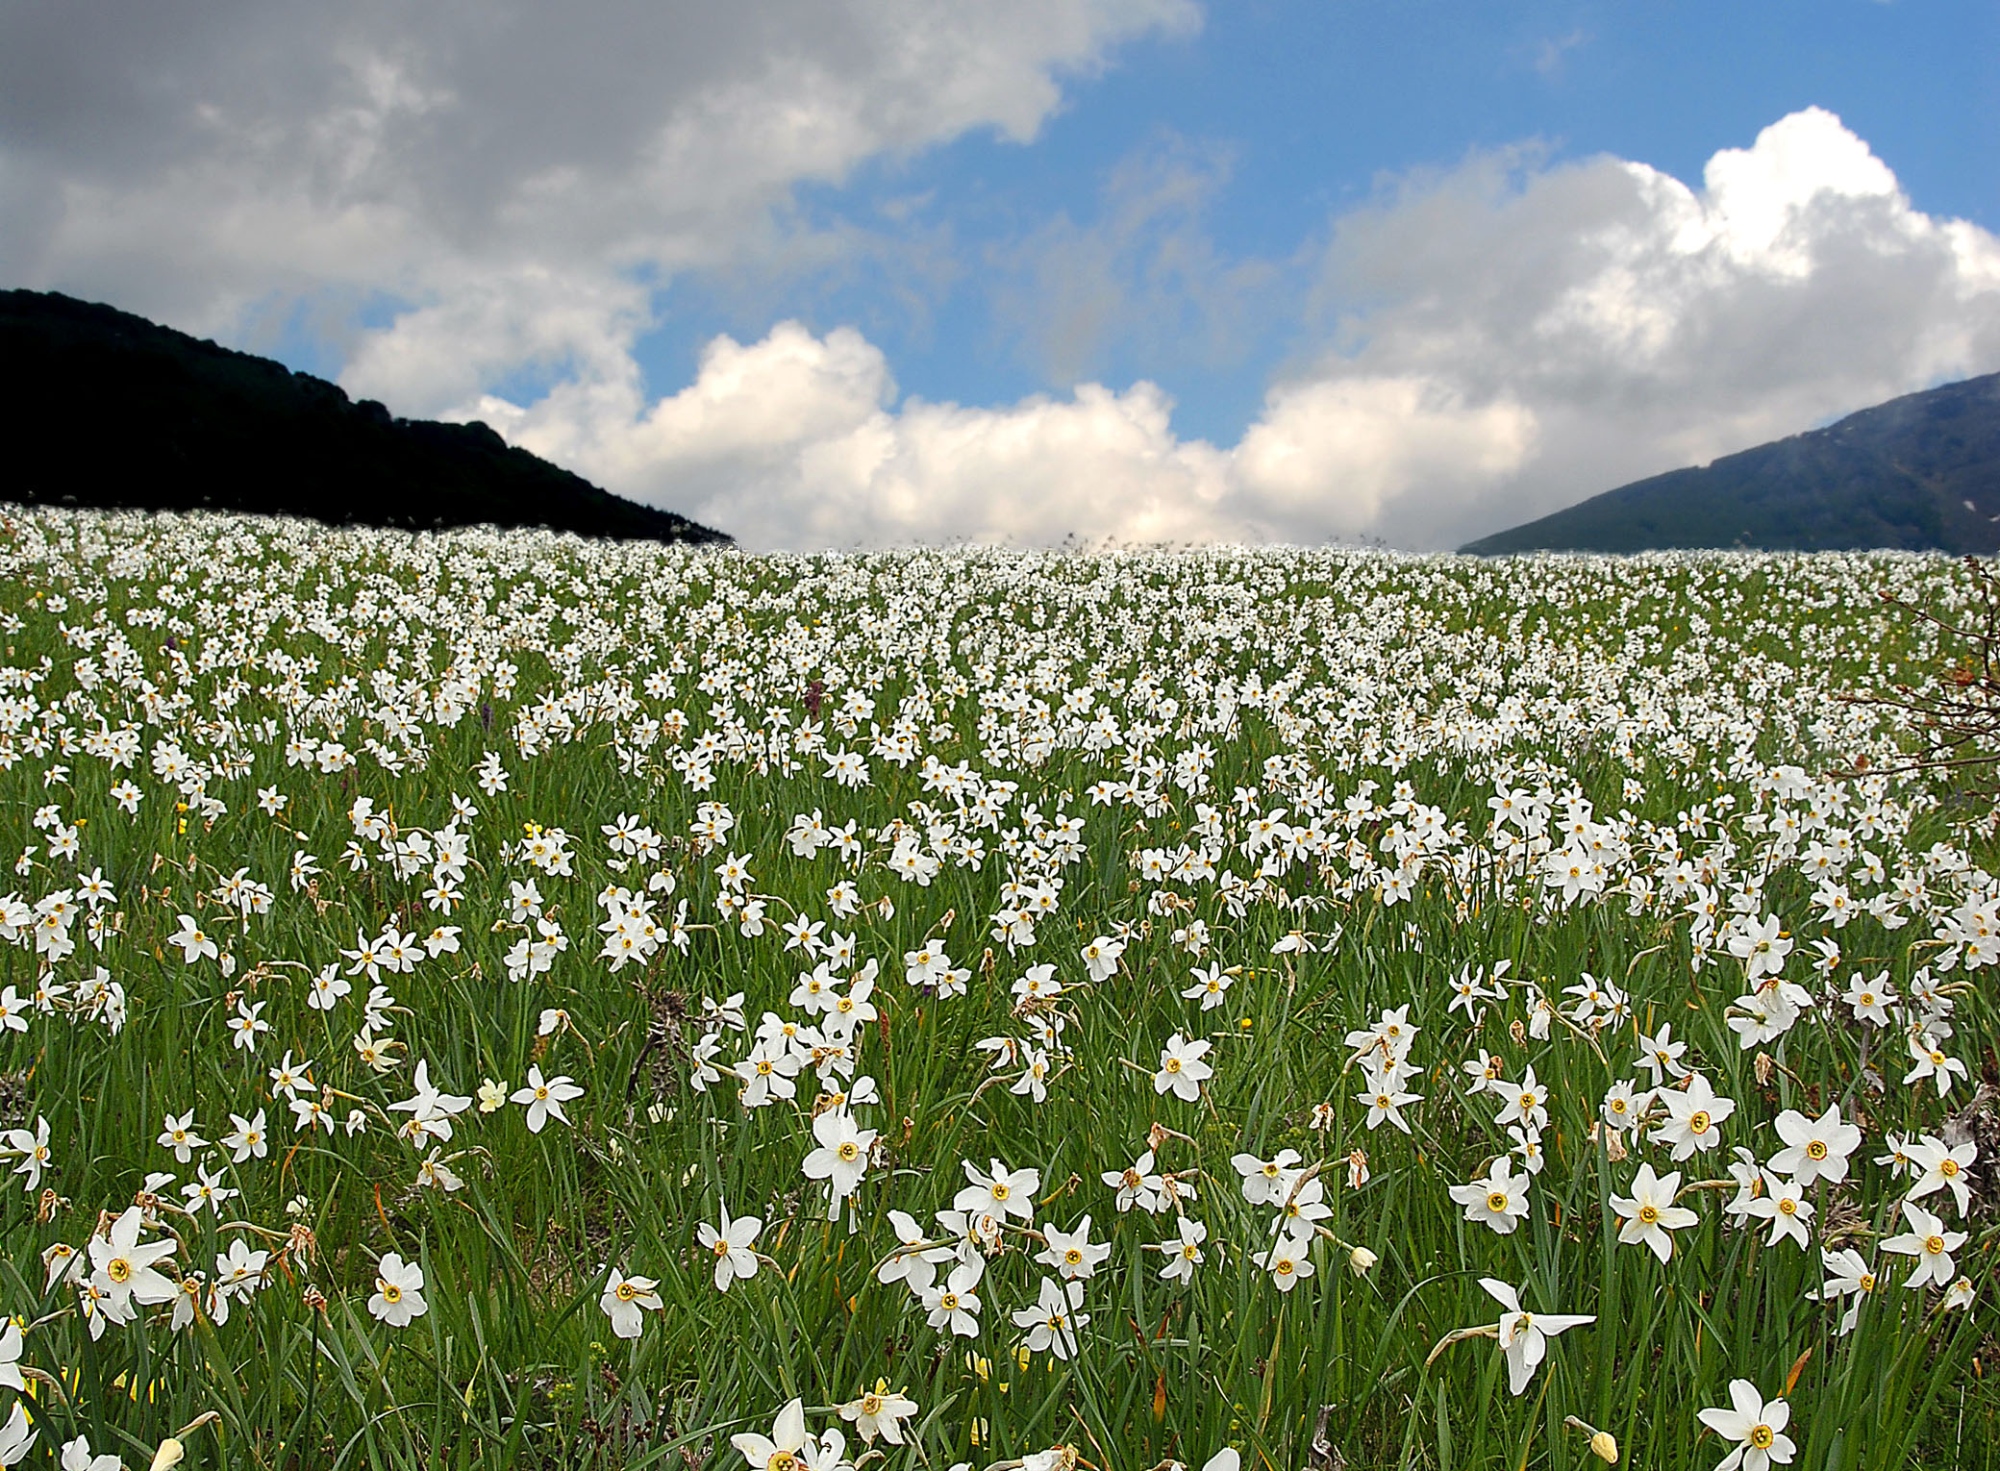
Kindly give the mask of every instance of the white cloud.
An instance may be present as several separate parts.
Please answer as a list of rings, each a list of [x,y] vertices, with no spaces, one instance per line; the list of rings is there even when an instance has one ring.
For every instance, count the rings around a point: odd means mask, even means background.
[[[630,363],[523,409],[490,398],[469,406],[527,445],[629,494],[680,508],[761,546],[845,545],[960,537],[1045,542],[1070,534],[1138,540],[1380,537],[1411,546],[1447,546],[1639,477],[1748,446],[1940,379],[2000,368],[2000,242],[1970,224],[1933,220],[1912,208],[1887,168],[1830,113],[1807,109],[1763,130],[1751,148],[1717,153],[1698,192],[1642,164],[1606,157],[1550,168],[1526,154],[1493,155],[1406,185],[1375,206],[1337,221],[1326,263],[1325,300],[1370,303],[1327,315],[1325,354],[1270,388],[1260,416],[1230,450],[1173,433],[1170,398],[1148,381],[1119,392],[1086,382],[1070,398],[985,408],[898,400],[883,354],[851,329],[818,337],[789,322],[751,346],[717,338],[688,389],[647,406]]]
[[[1103,67],[1116,45],[1149,31],[1190,32],[1200,21],[1193,0],[1020,0],[994,7],[935,0],[772,0],[754,5],[542,5],[529,0],[444,0],[432,5],[291,6],[232,0],[175,10],[84,2],[0,10],[0,280],[105,298],[184,328],[225,335],[268,300],[383,294],[415,307],[351,366],[349,385],[420,413],[460,399],[491,361],[555,363],[623,346],[640,282],[782,247],[778,216],[801,181],[838,181],[868,158],[908,153],[980,128],[1028,141],[1061,104],[1063,79]],[[462,333],[473,346],[467,365],[438,347]]]
[[[989,407],[901,400],[882,352],[857,332],[780,325],[758,342],[714,341],[687,389],[649,403],[633,353],[673,275],[846,250],[851,221],[808,229],[790,211],[794,188],[982,128],[1029,140],[1062,103],[1064,79],[1101,67],[1124,40],[1198,25],[1195,0],[1023,0],[1001,8],[928,0],[776,0],[756,6],[636,6],[575,12],[513,0],[304,8],[228,0],[186,11],[117,6],[97,25],[85,4],[0,11],[0,278],[95,296],[225,339],[304,303],[346,323],[345,385],[410,413],[474,414],[615,489],[701,515],[757,544],[815,545],[960,537],[1382,537],[1402,545],[1445,546],[1678,464],[1699,462],[1945,378],[2000,368],[2000,242],[1980,228],[1918,212],[1884,162],[1828,112],[1807,108],[1710,161],[1699,189],[1618,157],[1552,165],[1530,148],[1489,154],[1402,183],[1330,225],[1298,352],[1233,448],[1177,436],[1169,396],[1148,380]],[[1168,140],[1112,180],[1102,228],[1053,220],[989,257],[1001,309],[1060,383],[1128,352],[1162,373],[1177,357],[1241,353],[1310,252],[1276,263],[1225,259],[1202,223],[1228,178],[1227,152]],[[386,328],[355,331],[354,307],[403,304]]]

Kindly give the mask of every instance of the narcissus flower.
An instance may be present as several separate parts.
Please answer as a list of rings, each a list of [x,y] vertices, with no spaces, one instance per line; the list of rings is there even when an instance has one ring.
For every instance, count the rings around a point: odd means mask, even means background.
[[[414,1318],[427,1312],[427,1303],[423,1295],[425,1276],[419,1264],[404,1261],[397,1252],[384,1254],[378,1264],[375,1292],[368,1301],[368,1311],[378,1319],[398,1328],[405,1326]]]
[[[1024,1344],[1030,1353],[1049,1352],[1057,1359],[1067,1361],[1075,1354],[1077,1347],[1076,1330],[1088,1324],[1090,1315],[1079,1312],[1084,1296],[1084,1286],[1078,1281],[1059,1282],[1051,1278],[1043,1278],[1040,1284],[1038,1300],[1035,1306],[1016,1311],[1012,1316],[1016,1324],[1029,1330]]]
[[[832,1109],[813,1119],[813,1133],[820,1146],[809,1153],[802,1165],[803,1172],[809,1179],[826,1180],[831,1198],[837,1202],[854,1193],[867,1166],[869,1152],[876,1138],[876,1131],[862,1129],[845,1109]]]
[[[901,1392],[888,1390],[886,1380],[878,1380],[874,1388],[864,1392],[854,1400],[837,1406],[838,1412],[844,1420],[853,1423],[865,1442],[873,1444],[878,1435],[894,1444],[903,1444],[901,1421],[915,1414],[919,1405]]]
[[[1904,1284],[1910,1288],[1919,1288],[1929,1284],[1945,1288],[1952,1280],[1955,1269],[1952,1253],[1964,1245],[1969,1233],[1946,1231],[1940,1217],[1906,1199],[1902,1205],[1902,1212],[1911,1230],[1905,1234],[1885,1239],[1880,1243],[1883,1251],[1916,1257],[1916,1265]]]
[[[565,1074],[545,1080],[538,1065],[530,1067],[527,1085],[511,1094],[511,1101],[527,1108],[526,1124],[531,1132],[540,1133],[550,1116],[565,1124],[569,1123],[563,1105],[582,1097],[586,1091]]]
[[[755,1217],[740,1217],[732,1220],[724,1203],[721,1207],[721,1225],[719,1229],[704,1222],[698,1224],[696,1232],[699,1243],[714,1256],[714,1283],[717,1291],[726,1291],[733,1281],[754,1276],[759,1269],[759,1259],[751,1248],[761,1231],[763,1221]]]
[[[1620,1222],[1619,1241],[1626,1244],[1643,1244],[1650,1248],[1664,1265],[1671,1256],[1673,1247],[1670,1232],[1697,1224],[1698,1218],[1694,1211],[1673,1204],[1682,1177],[1676,1172],[1657,1178],[1651,1164],[1642,1164],[1635,1178],[1630,1197],[1611,1197],[1610,1203]]]
[[[1463,1207],[1465,1220],[1485,1224],[1498,1234],[1511,1234],[1529,1213],[1527,1174],[1514,1175],[1511,1157],[1504,1155],[1492,1160],[1487,1176],[1476,1178],[1467,1184],[1448,1187],[1451,1198]]]
[[[1480,1285],[1504,1310],[1498,1325],[1498,1343],[1508,1365],[1511,1394],[1518,1396],[1523,1393],[1535,1370],[1545,1357],[1547,1340],[1571,1328],[1591,1324],[1596,1320],[1590,1315],[1535,1314],[1522,1309],[1515,1288],[1491,1278],[1480,1278]]]
[[[657,1290],[658,1280],[641,1276],[625,1277],[618,1269],[613,1268],[600,1299],[600,1307],[610,1319],[615,1336],[625,1339],[635,1339],[640,1335],[644,1310],[659,1310],[664,1306]]]
[[[1839,1183],[1847,1178],[1848,1158],[1862,1141],[1861,1129],[1842,1120],[1838,1103],[1832,1105],[1815,1121],[1796,1110],[1784,1110],[1775,1120],[1776,1131],[1787,1146],[1771,1158],[1770,1169],[1794,1178],[1802,1189],[1811,1187],[1818,1179]]]
[[[1199,1100],[1202,1082],[1212,1076],[1213,1068],[1201,1060],[1214,1044],[1206,1040],[1187,1040],[1177,1031],[1161,1050],[1159,1070],[1152,1076],[1155,1092],[1163,1095],[1170,1091],[1183,1101],[1192,1102]]]
[[[171,1240],[143,1243],[139,1239],[143,1226],[143,1211],[135,1204],[118,1216],[104,1234],[94,1237],[88,1245],[92,1266],[91,1285],[97,1289],[106,1318],[123,1324],[135,1315],[134,1304],[150,1306],[172,1301],[178,1290],[177,1284],[152,1266],[172,1255],[176,1244]]]
[[[1751,1380],[1735,1379],[1730,1382],[1731,1409],[1708,1408],[1698,1412],[1700,1422],[1736,1447],[1715,1467],[1715,1471],[1765,1471],[1770,1464],[1789,1464],[1796,1450],[1793,1441],[1782,1433],[1789,1420],[1789,1406],[1783,1398],[1765,1402]]]

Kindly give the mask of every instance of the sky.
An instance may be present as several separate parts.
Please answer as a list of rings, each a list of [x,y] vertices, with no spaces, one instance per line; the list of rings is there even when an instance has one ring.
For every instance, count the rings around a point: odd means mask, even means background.
[[[1894,395],[2000,368],[2000,14],[1990,0],[1764,0],[1759,4],[1282,0],[770,0],[739,4],[216,0],[199,8],[74,1],[0,7],[0,283],[97,299],[327,377],[406,416],[473,419],[621,494],[688,514],[759,550],[954,543],[1358,542],[1445,549],[1639,478],[1811,428]]]

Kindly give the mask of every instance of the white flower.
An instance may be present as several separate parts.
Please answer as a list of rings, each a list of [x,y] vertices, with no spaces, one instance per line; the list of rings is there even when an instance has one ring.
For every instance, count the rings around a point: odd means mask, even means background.
[[[1924,1134],[1917,1143],[1908,1147],[1909,1156],[1919,1172],[1918,1180],[1909,1190],[1909,1199],[1920,1199],[1946,1187],[1951,1191],[1961,1216],[1968,1210],[1970,1198],[1970,1167],[1977,1158],[1977,1144],[1970,1140],[1951,1148],[1934,1135]]]
[[[1779,974],[1794,943],[1781,934],[1781,925],[1777,916],[1767,916],[1761,923],[1748,923],[1726,943],[1730,953],[1745,962],[1747,977],[1753,985],[1761,976]]]
[[[373,1316],[397,1328],[405,1326],[414,1318],[427,1312],[427,1303],[423,1295],[425,1280],[422,1268],[415,1263],[407,1262],[396,1252],[384,1254],[378,1264],[375,1292],[366,1305]]]
[[[1822,1264],[1830,1275],[1818,1290],[1807,1295],[1829,1303],[1851,1294],[1854,1299],[1842,1317],[1838,1332],[1845,1337],[1855,1327],[1862,1304],[1878,1285],[1876,1276],[1860,1253],[1850,1247],[1837,1252],[1821,1249]]]
[[[958,1191],[953,1202],[953,1209],[970,1212],[989,1213],[998,1217],[1017,1216],[1025,1223],[1032,1219],[1035,1193],[1041,1186],[1040,1172],[1031,1168],[1010,1172],[998,1159],[990,1161],[990,1173],[982,1173],[969,1161],[964,1161],[962,1167],[970,1184]]]
[[[0,1330],[0,1386],[11,1388],[18,1393],[27,1393],[27,1386],[18,1364],[24,1346],[22,1331],[18,1323],[8,1319],[4,1330]]]
[[[1057,1359],[1067,1361],[1077,1352],[1076,1331],[1090,1322],[1090,1315],[1079,1312],[1084,1296],[1083,1284],[1078,1281],[1061,1282],[1045,1277],[1040,1281],[1037,1305],[1014,1312],[1012,1317],[1017,1326],[1028,1329],[1025,1345],[1030,1353],[1049,1352]]]
[[[1793,1441],[1782,1433],[1789,1419],[1789,1405],[1781,1398],[1766,1403],[1750,1380],[1734,1379],[1730,1382],[1731,1409],[1710,1408],[1699,1411],[1698,1420],[1736,1448],[1717,1465],[1716,1471],[1765,1471],[1772,1462],[1782,1465],[1790,1462],[1796,1450]]]
[[[872,1444],[879,1435],[894,1444],[904,1444],[901,1421],[917,1413],[918,1405],[901,1392],[887,1390],[886,1381],[878,1380],[875,1388],[836,1408],[842,1418],[854,1424],[865,1442]]]
[[[569,1122],[562,1105],[583,1096],[584,1090],[565,1074],[545,1081],[538,1065],[531,1065],[526,1086],[511,1094],[511,1101],[527,1107],[526,1123],[531,1132],[539,1133],[551,1116],[565,1124]]]
[[[30,1426],[23,1406],[17,1400],[5,1424],[0,1426],[0,1467],[10,1467],[21,1462],[36,1442],[39,1432]]]
[[[1794,1177],[1800,1187],[1809,1187],[1821,1178],[1836,1184],[1846,1179],[1849,1157],[1862,1141],[1861,1129],[1842,1120],[1838,1103],[1834,1103],[1815,1121],[1796,1110],[1784,1110],[1775,1121],[1775,1128],[1787,1146],[1771,1158],[1770,1169]]]
[[[696,1231],[698,1241],[715,1259],[713,1279],[717,1291],[726,1291],[732,1281],[756,1276],[760,1261],[751,1248],[762,1230],[762,1220],[756,1217],[740,1217],[732,1220],[724,1203],[721,1207],[721,1224],[719,1229],[704,1222],[698,1224]]]
[[[87,1436],[79,1436],[63,1445],[59,1464],[63,1471],[123,1471],[123,1460],[115,1454],[103,1453],[93,1456]]]
[[[1051,1225],[1045,1224],[1042,1229],[1045,1245],[1034,1259],[1051,1267],[1066,1279],[1086,1279],[1094,1275],[1097,1268],[1110,1256],[1111,1248],[1107,1243],[1093,1244],[1088,1240],[1092,1216],[1085,1214],[1074,1231],[1066,1233]]]
[[[1465,1184],[1449,1187],[1449,1194],[1452,1200],[1464,1207],[1464,1219],[1486,1225],[1499,1234],[1511,1234],[1529,1213],[1527,1175],[1512,1174],[1512,1159],[1508,1156],[1499,1156],[1492,1161],[1487,1175]]]
[[[1744,1207],[1747,1215],[1771,1221],[1771,1232],[1766,1245],[1775,1246],[1781,1237],[1790,1237],[1802,1251],[1808,1248],[1809,1240],[1805,1223],[1814,1213],[1812,1205],[1803,1199],[1804,1181],[1787,1180],[1768,1168],[1762,1172],[1764,1192],[1751,1198]]]
[[[1510,1394],[1521,1395],[1546,1353],[1546,1340],[1570,1328],[1594,1323],[1594,1315],[1534,1314],[1521,1309],[1515,1288],[1494,1279],[1480,1278],[1480,1286],[1505,1309],[1499,1321],[1498,1343],[1509,1368]]]
[[[1280,1235],[1268,1250],[1253,1257],[1256,1263],[1270,1272],[1279,1291],[1288,1292],[1301,1280],[1314,1274],[1315,1269],[1309,1257],[1311,1237],[1298,1237],[1285,1233]]]
[[[983,1274],[983,1259],[973,1252],[968,1259],[962,1257],[942,1286],[934,1285],[924,1290],[920,1297],[933,1329],[949,1328],[952,1333],[973,1338],[978,1332],[978,1314],[983,1304],[975,1291]]]
[[[1154,1172],[1155,1158],[1153,1151],[1148,1148],[1133,1165],[1121,1171],[1103,1171],[1101,1178],[1104,1184],[1116,1189],[1116,1209],[1122,1213],[1136,1207],[1152,1214],[1164,1209],[1162,1177]]]
[[[112,1222],[107,1232],[90,1240],[89,1253],[93,1268],[90,1281],[102,1296],[105,1315],[116,1322],[127,1322],[134,1314],[133,1303],[149,1306],[170,1302],[178,1290],[175,1282],[154,1269],[152,1264],[171,1256],[176,1246],[172,1240],[141,1244],[139,1237],[143,1227],[142,1207],[133,1204]]]
[[[183,948],[184,963],[192,964],[201,957],[216,958],[219,952],[215,940],[202,931],[194,916],[183,913],[179,915],[180,929],[168,937],[167,943]]]
[[[802,1399],[794,1398],[779,1412],[770,1437],[752,1432],[734,1434],[730,1443],[742,1453],[753,1471],[796,1471],[800,1463],[799,1455],[807,1443]]]
[[[1927,1283],[1944,1288],[1951,1282],[1955,1269],[1952,1253],[1965,1244],[1969,1233],[1946,1231],[1940,1217],[1906,1199],[1901,1208],[1910,1231],[1902,1235],[1885,1239],[1880,1244],[1883,1251],[1916,1257],[1916,1264],[1905,1284],[1909,1288],[1921,1288]]]
[[[1296,1150],[1284,1149],[1268,1161],[1247,1153],[1233,1155],[1231,1162],[1242,1178],[1241,1187],[1245,1201],[1254,1206],[1279,1203],[1289,1194],[1298,1177],[1301,1157]]]
[[[1201,1083],[1213,1074],[1213,1068],[1201,1060],[1213,1045],[1207,1039],[1189,1041],[1176,1031],[1161,1052],[1159,1069],[1152,1078],[1156,1094],[1164,1094],[1171,1090],[1182,1101],[1193,1102],[1200,1098]]]
[[[1619,1239],[1621,1243],[1647,1245],[1664,1265],[1672,1255],[1672,1240],[1668,1233],[1698,1223],[1695,1211],[1672,1204],[1682,1178],[1677,1171],[1657,1178],[1651,1164],[1642,1164],[1637,1172],[1630,1197],[1611,1197],[1610,1203],[1620,1222]]]
[[[1160,1245],[1156,1248],[1168,1256],[1168,1261],[1159,1274],[1163,1280],[1193,1281],[1195,1267],[1204,1260],[1200,1245],[1208,1238],[1207,1224],[1183,1215],[1177,1219],[1178,1239]]]
[[[613,1267],[600,1299],[600,1306],[611,1322],[614,1334],[622,1339],[635,1339],[642,1333],[643,1310],[659,1310],[664,1306],[657,1290],[657,1280],[641,1276],[626,1277],[617,1269]]]
[[[1085,963],[1089,980],[1093,982],[1104,982],[1114,975],[1125,947],[1122,941],[1100,935],[1082,949],[1081,957]]]
[[[830,1109],[813,1119],[813,1133],[820,1147],[809,1153],[801,1167],[807,1178],[827,1181],[831,1199],[838,1201],[854,1193],[867,1166],[869,1153],[878,1131],[861,1129],[846,1109]]]
[[[1656,1096],[1668,1109],[1669,1119],[1653,1127],[1651,1140],[1670,1144],[1672,1160],[1677,1163],[1686,1160],[1698,1151],[1708,1151],[1720,1146],[1722,1136],[1718,1125],[1732,1115],[1736,1106],[1734,1100],[1716,1095],[1708,1079],[1698,1074],[1690,1077],[1684,1089],[1661,1089]]]

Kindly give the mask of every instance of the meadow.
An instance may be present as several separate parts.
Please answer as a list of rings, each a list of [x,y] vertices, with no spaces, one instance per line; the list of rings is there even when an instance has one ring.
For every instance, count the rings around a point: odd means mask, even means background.
[[[1880,593],[1971,617],[1979,588],[1942,558],[1725,554],[1480,561],[1355,551],[936,552],[764,558],[523,534],[334,532],[280,521],[9,510],[0,531],[0,1138],[0,1464],[426,1467],[1336,1471],[1354,1467],[1984,1467],[2000,1456],[1993,1290],[1996,1016],[1986,967],[2000,957],[1993,803],[1960,774],[1910,769],[1905,717],[1839,695],[1948,677],[1959,650]]]

